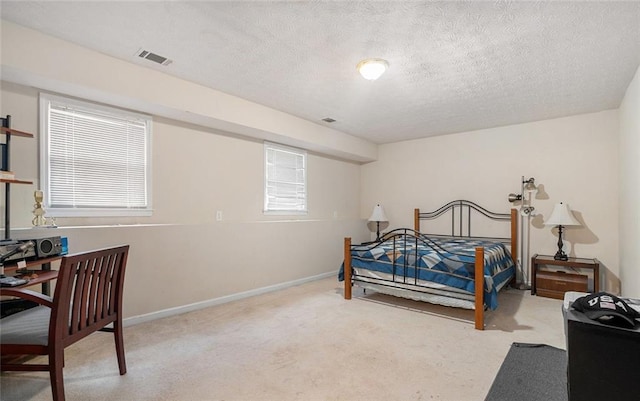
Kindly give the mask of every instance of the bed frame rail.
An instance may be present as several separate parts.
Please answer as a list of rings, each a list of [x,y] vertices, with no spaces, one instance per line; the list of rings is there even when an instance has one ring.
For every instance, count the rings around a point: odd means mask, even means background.
[[[488,210],[471,201],[463,200],[454,200],[432,212],[421,212],[417,207],[414,211],[414,230],[402,229],[408,231],[413,231],[417,234],[421,234],[421,220],[429,220],[438,218],[451,210],[452,214],[451,227],[451,236],[468,237],[498,241],[510,244],[512,259],[517,267],[517,255],[518,233],[517,229],[518,213],[517,209],[511,209],[510,213],[496,213]],[[509,221],[511,226],[510,238],[504,237],[493,237],[471,236],[471,218],[472,212],[480,214],[492,220]],[[344,242],[344,299],[352,299],[353,276],[351,255],[352,243],[350,237],[345,237]],[[474,313],[475,329],[484,330],[484,279],[475,281]],[[475,277],[484,277],[484,247],[477,247],[475,251],[475,260],[474,271]],[[384,235],[382,239],[387,239],[396,234],[392,231]],[[465,213],[467,225],[465,228],[463,222]]]
[[[474,277],[481,277],[481,280],[475,280],[474,287],[475,296],[474,297],[474,325],[476,330],[484,330],[484,247],[475,247],[474,266]],[[353,274],[351,253],[352,247],[352,242],[350,237],[344,237],[344,299],[348,300],[352,299],[352,292],[353,282],[358,280]],[[409,283],[417,286],[417,275],[414,283]],[[406,270],[407,259],[405,257],[405,272]],[[393,269],[395,281],[395,266]],[[394,243],[394,249],[396,249],[395,242]],[[416,268],[416,275],[418,269]]]

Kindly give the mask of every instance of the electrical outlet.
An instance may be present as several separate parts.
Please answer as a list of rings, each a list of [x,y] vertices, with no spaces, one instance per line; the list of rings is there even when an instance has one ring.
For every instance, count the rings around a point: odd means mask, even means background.
[[[216,211],[216,221],[222,221],[223,219],[223,212],[219,210],[220,211]]]

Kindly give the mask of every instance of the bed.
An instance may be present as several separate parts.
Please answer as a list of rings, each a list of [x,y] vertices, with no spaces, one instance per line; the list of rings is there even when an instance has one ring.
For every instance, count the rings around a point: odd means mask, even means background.
[[[389,231],[377,241],[353,245],[350,237],[344,238],[344,262],[339,273],[339,280],[344,282],[344,299],[351,299],[353,285],[390,295],[449,306],[475,310],[475,329],[484,330],[484,308],[495,310],[498,306],[498,292],[515,279],[517,252],[517,209],[512,209],[510,213],[494,213],[468,200],[454,200],[431,212],[422,212],[418,209],[414,209],[414,229],[402,228]],[[480,236],[472,232],[472,224],[480,224],[483,229],[489,226],[484,220],[493,222],[502,227],[498,230],[509,235],[489,236]],[[435,221],[444,219],[447,223],[446,232],[430,233],[425,230],[421,231],[421,222],[429,220]],[[483,281],[474,279],[483,276]]]

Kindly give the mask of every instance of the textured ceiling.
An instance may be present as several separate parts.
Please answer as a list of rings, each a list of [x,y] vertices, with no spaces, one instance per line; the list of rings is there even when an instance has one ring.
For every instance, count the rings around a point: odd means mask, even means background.
[[[494,127],[617,108],[640,62],[640,1],[600,2],[515,1],[465,2],[332,1],[322,2],[199,2],[191,1],[115,2],[1,1],[2,18],[133,63],[152,68],[313,121],[379,143]],[[379,57],[389,61],[390,69],[377,82],[365,81],[354,68],[362,58]],[[140,47],[171,59],[174,63],[164,67],[135,56]],[[336,120],[332,125],[320,121],[327,116]]]

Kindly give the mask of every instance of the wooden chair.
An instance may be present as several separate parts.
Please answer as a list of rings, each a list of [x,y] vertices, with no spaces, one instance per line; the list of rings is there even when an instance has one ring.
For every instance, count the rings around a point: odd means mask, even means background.
[[[37,302],[39,306],[7,316],[0,321],[0,346],[2,358],[1,371],[49,371],[54,401],[64,401],[63,369],[65,348],[97,330],[113,332],[120,374],[124,375],[126,371],[122,326],[122,302],[124,278],[129,246],[125,245],[66,256],[62,258],[53,299],[31,290],[6,288],[0,289],[0,295],[14,296]],[[48,355],[48,364],[35,364],[26,362],[4,361],[8,355]],[[113,328],[105,328],[109,323],[113,323]]]

